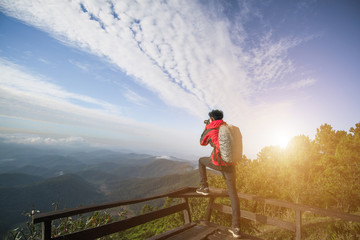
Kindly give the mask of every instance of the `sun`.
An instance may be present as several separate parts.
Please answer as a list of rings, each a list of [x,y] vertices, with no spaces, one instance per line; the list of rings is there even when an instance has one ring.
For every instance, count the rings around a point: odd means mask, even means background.
[[[277,136],[275,142],[276,140],[275,145],[281,146],[279,147],[283,148],[287,148],[286,147],[290,139],[288,136],[284,135],[279,135]]]

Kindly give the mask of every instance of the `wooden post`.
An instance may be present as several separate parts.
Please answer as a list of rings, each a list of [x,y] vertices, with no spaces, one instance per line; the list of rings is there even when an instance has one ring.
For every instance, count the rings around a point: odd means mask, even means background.
[[[301,229],[302,223],[302,214],[300,210],[296,210],[296,240],[301,240],[301,235],[302,227]]]
[[[212,210],[212,206],[214,202],[214,198],[212,196],[209,200],[209,201],[206,212],[205,220],[209,222],[210,222]]]
[[[47,220],[42,223],[42,240],[50,240],[51,238],[51,220]]]
[[[191,223],[190,206],[189,208],[188,198],[183,198],[182,202],[185,202],[187,204],[187,208],[184,210],[183,211],[185,224]]]

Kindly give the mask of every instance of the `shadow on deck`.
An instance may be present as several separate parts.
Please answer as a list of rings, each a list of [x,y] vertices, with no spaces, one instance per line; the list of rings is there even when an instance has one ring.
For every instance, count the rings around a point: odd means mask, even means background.
[[[37,214],[33,216],[33,223],[42,223],[42,239],[46,240],[55,239],[74,239],[78,240],[87,239],[95,239],[125,230],[178,212],[183,212],[185,221],[184,225],[149,238],[151,240],[160,240],[164,239],[173,240],[206,240],[220,240],[234,239],[225,227],[214,224],[210,222],[211,216],[213,210],[227,214],[231,214],[231,207],[215,203],[215,199],[221,197],[228,197],[227,190],[210,188],[210,194],[206,196],[200,195],[195,192],[196,187],[186,187],[176,191],[152,197],[127,201],[115,202],[71,209],[67,209],[48,213]],[[176,205],[165,208],[137,216],[117,221],[93,228],[61,236],[51,236],[51,231],[52,221],[63,218],[86,213],[149,201],[166,197],[182,199],[182,202]],[[349,221],[360,222],[360,216],[313,207],[272,199],[268,199],[250,194],[238,193],[240,200],[244,199],[258,202],[269,205],[291,209],[295,211],[295,222],[288,222],[280,219],[262,215],[244,210],[241,210],[241,217],[250,220],[271,225],[294,232],[296,240],[301,240],[302,224],[302,212],[308,212],[338,218]],[[206,197],[210,199],[206,211],[206,215],[204,221],[196,222],[192,222],[188,198]],[[244,234],[241,239],[260,239],[255,237]]]

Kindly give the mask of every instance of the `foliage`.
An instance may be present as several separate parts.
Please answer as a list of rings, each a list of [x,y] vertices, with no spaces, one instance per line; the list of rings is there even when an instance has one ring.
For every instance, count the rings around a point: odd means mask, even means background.
[[[90,216],[86,217],[80,216],[74,218],[70,217],[60,219],[58,222],[53,223],[52,228],[52,236],[59,236],[86,229],[92,228],[112,222],[113,220],[109,213],[104,211],[100,212],[95,212]],[[7,240],[34,240],[41,239],[41,226],[38,224],[36,225],[32,223],[32,219],[34,214],[40,212],[33,210],[29,213],[23,213],[27,217],[26,228],[20,227],[10,231],[5,238]]]
[[[26,212],[23,214],[28,220],[26,223],[26,228],[22,227],[18,227],[8,232],[7,236],[5,236],[5,240],[35,240],[40,239],[41,234],[40,225],[34,225],[32,222],[32,217],[34,214],[40,212],[37,210],[33,210],[30,212]]]
[[[311,240],[325,239],[334,240],[355,240],[360,239],[360,223],[346,222],[340,220],[336,220],[326,217],[316,217],[312,216],[310,222],[306,223],[302,231],[302,239]],[[294,239],[294,235],[289,231],[285,230],[281,230],[276,227],[268,227],[260,234],[257,236],[263,239],[269,239],[290,240]]]
[[[313,141],[307,136],[301,135],[294,137],[285,149],[275,146],[268,146],[261,150],[256,159],[250,160],[245,156],[236,168],[237,174],[237,188],[239,192],[248,193],[268,198],[272,198],[307,205],[330,209],[334,209],[352,213],[360,210],[360,123],[358,123],[348,131],[336,131],[328,124],[321,125]],[[304,225],[303,236],[307,239],[359,239],[360,227],[358,223],[346,223],[333,220]],[[180,212],[103,238],[101,239],[145,239],[185,224],[182,212]],[[54,225],[52,234],[59,235],[108,223],[115,219],[105,212],[95,212],[93,215],[62,219]],[[264,215],[293,221],[294,214],[283,208],[268,206],[264,204],[245,200],[240,200],[241,208]],[[204,220],[209,198],[189,198],[192,221]],[[28,222],[25,229],[18,228],[8,234],[7,239],[39,239],[39,228]],[[261,236],[270,239],[293,239],[293,234],[288,231],[273,231],[265,229]],[[214,210],[211,221],[226,226],[231,226],[231,216],[218,213]],[[225,182],[220,174],[209,174],[208,180],[211,187],[226,188]],[[256,233],[259,225],[244,220],[241,224],[243,232]],[[145,204],[142,208],[141,213],[154,212],[157,208]],[[162,207],[167,207],[177,203],[180,199],[167,199]],[[215,200],[221,204],[231,206],[228,198]],[[31,218],[31,214],[26,215]]]
[[[162,233],[180,226],[184,224],[184,218],[182,212],[180,212],[158,219],[152,221],[132,228],[121,232],[110,235],[105,239],[116,239],[137,240],[146,239],[155,235]],[[176,199],[167,198],[164,203],[162,207],[164,208],[169,207],[175,204],[178,204],[180,200]],[[146,204],[142,206],[141,214],[143,214],[157,210],[157,208]]]
[[[101,240],[122,239],[146,239],[150,237],[161,233],[180,226],[184,224],[184,218],[182,212],[180,212],[143,224],[124,231],[100,238]],[[66,217],[54,222],[52,226],[52,236],[59,236],[75,232],[86,229],[97,227],[114,221],[115,217],[110,215],[110,213],[103,211],[96,211],[92,215],[86,216]],[[8,240],[30,240],[41,239],[41,234],[40,225],[33,225],[32,220],[33,214],[40,211],[33,211],[29,213],[24,214],[28,219],[26,223],[27,228],[17,228],[9,232],[5,239]],[[176,199],[166,198],[163,208],[178,204],[180,200]],[[141,215],[158,209],[146,204],[142,206]],[[119,220],[127,218],[127,212],[120,212],[116,220]]]
[[[244,157],[241,163],[237,165],[237,188],[239,192],[248,193],[267,198],[272,198],[301,204],[342,211],[349,213],[359,211],[360,205],[360,122],[348,131],[335,131],[329,124],[320,125],[314,140],[304,135],[295,136],[288,144],[286,148],[281,148],[277,146],[269,146],[262,149],[254,160]],[[240,200],[241,208],[264,215],[294,221],[294,213],[285,208],[271,207],[254,201]],[[355,234],[359,229],[355,226],[353,230],[347,229],[346,225],[337,224],[321,229],[328,232],[325,239],[337,239],[337,235],[339,239],[357,239]],[[292,239],[294,234],[277,229],[273,234],[268,233],[266,238],[273,239]],[[209,176],[210,187],[226,188],[221,175]],[[214,213],[213,220],[228,227],[230,219]],[[221,203],[230,206],[228,199],[219,199]],[[316,233],[320,229],[311,229]]]
[[[110,215],[110,214],[104,211],[100,212],[96,211],[98,212],[95,212],[90,216],[86,218],[80,216],[76,218],[69,217],[61,219],[59,224],[55,224],[53,225],[52,230],[52,236],[59,236],[86,229],[88,229],[100,226],[109,223],[113,221],[113,219]]]
[[[274,146],[270,146],[262,149],[255,160],[250,160],[245,157],[242,163],[237,166],[238,177],[237,182],[238,191],[257,195],[269,198],[274,198],[303,204],[312,205],[325,208],[337,209],[348,212],[355,211],[360,207],[360,186],[359,182],[360,174],[360,122],[348,132],[333,130],[331,126],[327,124],[322,125],[318,130],[314,140],[304,135],[297,136],[293,138],[285,149]]]

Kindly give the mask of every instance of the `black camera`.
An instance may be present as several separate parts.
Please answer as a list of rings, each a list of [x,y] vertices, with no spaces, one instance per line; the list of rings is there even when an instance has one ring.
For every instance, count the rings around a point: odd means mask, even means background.
[[[208,125],[210,122],[210,120],[208,119],[206,120],[204,120],[204,124]]]

